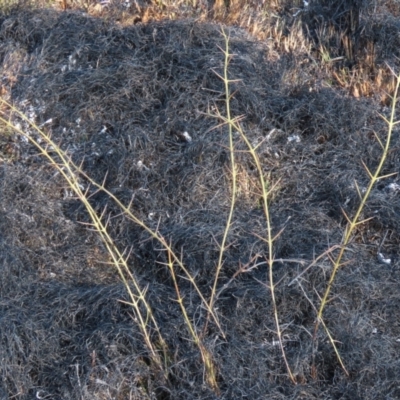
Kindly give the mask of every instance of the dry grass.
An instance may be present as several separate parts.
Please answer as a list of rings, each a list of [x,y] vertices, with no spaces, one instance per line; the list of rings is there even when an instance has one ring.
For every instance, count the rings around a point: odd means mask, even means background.
[[[393,19],[374,41],[375,27],[384,22],[368,14],[368,5],[360,1],[360,9],[345,9],[325,20],[330,3],[322,1],[306,10],[301,2],[229,2],[173,1],[108,5],[108,9],[94,4],[62,3],[63,13],[6,9],[1,21],[3,69],[0,146],[4,189],[1,195],[4,206],[3,226],[11,226],[5,234],[2,289],[5,300],[3,312],[10,324],[3,329],[4,348],[0,368],[5,378],[0,390],[5,399],[44,395],[56,398],[149,398],[153,399],[226,398],[296,398],[301,395],[328,399],[341,394],[373,399],[380,393],[396,398],[399,389],[389,375],[400,369],[392,354],[398,332],[396,315],[398,283],[385,268],[397,262],[400,225],[397,200],[398,134],[395,119],[400,78],[392,72],[397,67]],[[90,255],[83,271],[77,262],[66,268],[60,260],[69,251],[67,241],[76,236]],[[359,370],[371,370],[373,362],[386,372],[385,379],[370,371],[367,383]],[[376,339],[378,321],[386,332],[385,346]],[[390,110],[382,108],[384,125],[373,113],[390,100]],[[52,359],[38,360],[48,344],[53,350]],[[37,310],[33,312],[23,292],[38,300]],[[219,27],[206,21],[236,25],[246,29]],[[119,281],[104,273],[104,268],[117,270]],[[74,12],[82,8],[97,19]],[[386,295],[387,314],[379,307]],[[18,367],[22,359],[32,373]],[[376,253],[385,265],[376,267]],[[381,254],[391,249],[390,261]],[[50,325],[50,338],[43,327]]]

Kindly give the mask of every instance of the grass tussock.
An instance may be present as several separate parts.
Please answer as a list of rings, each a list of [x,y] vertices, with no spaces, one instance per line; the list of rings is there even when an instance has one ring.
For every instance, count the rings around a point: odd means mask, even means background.
[[[398,15],[387,11],[390,4],[375,4],[382,14],[372,13],[369,2],[275,2],[199,1],[89,4],[71,1],[47,4],[35,2],[3,6],[0,18],[1,102],[0,169],[1,177],[1,334],[0,393],[3,398],[195,399],[230,398],[310,398],[398,396],[398,364],[394,351],[399,333],[397,319],[400,210],[398,199],[398,90],[400,82],[395,30]]]

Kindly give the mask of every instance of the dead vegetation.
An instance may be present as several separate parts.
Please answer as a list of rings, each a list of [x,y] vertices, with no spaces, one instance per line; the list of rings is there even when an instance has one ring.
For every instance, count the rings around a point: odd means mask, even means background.
[[[118,248],[129,253],[128,264],[147,297],[168,349],[167,377],[155,368],[127,296],[100,236],[85,224],[92,222],[80,199],[73,194],[59,172],[25,139],[3,124],[0,140],[0,232],[1,242],[0,397],[6,399],[239,399],[391,399],[400,398],[398,349],[400,337],[399,302],[400,183],[397,174],[377,183],[371,193],[361,219],[372,219],[357,227],[335,281],[324,315],[348,374],[341,367],[324,330],[319,329],[317,342],[312,338],[318,309],[347,223],[343,212],[352,216],[360,204],[356,184],[362,194],[370,181],[362,163],[375,170],[383,151],[376,137],[385,138],[388,128],[377,112],[390,116],[389,102],[396,83],[388,67],[400,72],[398,27],[400,23],[395,1],[317,1],[306,7],[299,1],[263,2],[143,2],[99,4],[71,2],[60,4],[21,4],[4,10],[0,16],[0,52],[1,94],[39,127],[83,170],[78,180],[94,210],[108,222],[108,231]],[[271,295],[262,196],[255,163],[237,132],[233,137],[237,185],[236,203],[216,292],[211,292],[232,197],[231,157],[227,126],[211,115],[225,113],[224,62],[224,42],[219,23],[225,24],[232,56],[229,67],[232,95],[229,106],[233,117],[242,117],[241,125],[259,158],[272,191],[269,200],[270,221],[275,234],[273,279],[285,353],[297,385],[290,382],[277,339]],[[123,203],[154,232],[158,232],[178,255],[206,299],[215,294],[215,309],[222,331],[209,317],[199,294],[181,270],[175,276],[187,312],[215,365],[218,391],[205,384],[204,360],[189,334],[177,297],[168,253],[150,233],[127,217],[109,195],[96,189],[85,173]],[[400,172],[400,134],[396,127],[382,175]],[[4,105],[0,115],[40,142],[38,132]],[[151,339],[160,347],[154,326],[149,323]]]

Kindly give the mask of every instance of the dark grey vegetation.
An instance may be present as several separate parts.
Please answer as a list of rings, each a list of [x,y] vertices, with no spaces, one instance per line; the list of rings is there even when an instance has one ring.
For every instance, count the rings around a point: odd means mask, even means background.
[[[323,317],[335,340],[349,375],[344,374],[322,327],[314,349],[312,335],[319,301],[325,289],[333,264],[325,256],[290,286],[291,281],[327,249],[341,242],[346,223],[342,210],[353,216],[359,202],[354,179],[362,190],[369,182],[361,161],[374,171],[382,152],[374,132],[384,139],[388,128],[377,113],[390,114],[381,94],[356,98],[332,82],[332,66],[324,66],[316,55],[324,38],[324,46],[350,72],[368,42],[375,41],[374,70],[386,62],[400,73],[398,28],[400,24],[399,15],[379,17],[370,4],[360,4],[355,31],[345,31],[342,12],[330,20],[321,8],[303,12],[294,20],[291,7],[281,9],[289,32],[298,22],[311,51],[280,51],[267,40],[256,40],[240,28],[224,27],[230,35],[230,51],[235,54],[229,65],[229,77],[240,80],[232,85],[231,114],[244,117],[242,125],[252,145],[261,143],[257,150],[271,183],[277,184],[270,205],[274,233],[284,230],[275,243],[275,273],[277,303],[287,357],[299,384],[291,384],[278,346],[268,283],[266,232],[255,166],[238,134],[235,139],[239,186],[238,201],[219,284],[216,307],[226,340],[211,321],[206,327],[206,313],[189,282],[179,273],[179,284],[190,317],[213,355],[218,372],[219,396],[204,385],[204,369],[197,346],[192,343],[179,307],[163,249],[148,234],[126,218],[106,195],[93,190],[82,176],[82,186],[88,189],[91,203],[100,214],[105,208],[110,233],[121,250],[131,250],[129,265],[143,287],[148,286],[148,298],[169,349],[169,375],[166,379],[154,370],[131,308],[118,300],[129,300],[96,232],[83,223],[91,222],[79,199],[72,197],[64,181],[33,146],[2,128],[0,176],[0,399],[173,399],[400,399],[400,269],[400,183],[398,175],[378,182],[361,217],[373,218],[358,228],[344,258],[347,263],[339,272]],[[225,116],[224,85],[215,72],[223,74],[223,39],[219,24],[186,20],[141,23],[125,27],[80,12],[20,8],[0,17],[0,59],[2,94],[47,132],[85,172],[127,204],[132,199],[134,213],[169,240],[193,276],[205,297],[209,297],[230,204],[231,182],[227,127],[210,115],[218,109]],[[400,171],[400,137],[397,128],[383,174]],[[358,36],[350,58],[336,37],[342,33]],[[36,135],[28,125],[11,114],[13,123]],[[332,27],[331,38],[321,37],[322,26]],[[379,264],[378,251],[392,262]],[[250,270],[231,277],[245,264]]]

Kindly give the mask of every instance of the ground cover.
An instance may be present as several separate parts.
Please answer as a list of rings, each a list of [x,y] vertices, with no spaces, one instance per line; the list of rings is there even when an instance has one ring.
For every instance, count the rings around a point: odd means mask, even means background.
[[[399,316],[400,140],[399,130],[378,115],[390,120],[399,62],[399,12],[395,2],[317,2],[307,5],[294,2],[231,2],[111,3],[105,5],[81,3],[7,5],[0,15],[0,59],[2,100],[0,148],[1,260],[0,295],[0,397],[6,399],[239,399],[399,399]],[[358,221],[345,243],[346,233],[365,193],[369,194]],[[383,160],[378,179],[368,192],[371,178]],[[385,158],[381,158],[388,138],[391,142]],[[327,294],[335,263],[339,266]]]

